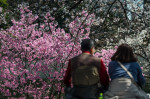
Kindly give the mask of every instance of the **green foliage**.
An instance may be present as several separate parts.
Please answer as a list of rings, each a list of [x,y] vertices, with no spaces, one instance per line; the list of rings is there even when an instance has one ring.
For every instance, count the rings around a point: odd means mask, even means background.
[[[8,6],[7,0],[0,0],[0,7],[7,8]]]
[[[0,28],[6,29],[11,25],[12,25],[11,19],[11,15],[8,13],[5,14],[5,19],[7,23],[2,23],[0,24]]]
[[[145,77],[146,79],[146,83],[143,87],[143,90],[147,92],[148,93],[150,93],[150,77]]]

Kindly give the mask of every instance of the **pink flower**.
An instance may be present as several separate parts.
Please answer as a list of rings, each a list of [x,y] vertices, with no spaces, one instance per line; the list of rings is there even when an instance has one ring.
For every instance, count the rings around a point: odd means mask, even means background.
[[[66,33],[65,29],[59,27],[59,25],[54,22],[55,18],[54,18],[48,13],[46,14],[44,22],[46,22],[37,29],[37,24],[34,24],[38,17],[39,16],[35,16],[27,7],[20,9],[21,13],[21,19],[16,21],[17,20],[12,20],[13,25],[6,30],[0,32],[0,38],[3,43],[0,50],[3,54],[7,54],[9,56],[0,56],[2,58],[0,61],[1,66],[0,69],[0,76],[3,80],[4,84],[0,83],[4,87],[0,89],[1,92],[6,95],[11,95],[10,91],[3,89],[6,87],[16,91],[24,96],[26,93],[30,95],[40,99],[43,94],[49,89],[46,88],[50,87],[50,88],[55,86],[58,89],[55,91],[62,91],[62,82],[65,71],[68,63],[68,59],[73,58],[71,57],[76,56],[81,53],[80,48],[80,41],[85,38],[89,38],[90,28],[92,20],[93,16],[89,15],[85,21],[87,21],[82,25],[82,20],[89,14],[85,11],[83,11],[81,17],[78,17],[69,24],[69,33]],[[51,96],[46,96],[45,99],[52,97],[53,93]],[[25,99],[25,96],[19,99]],[[55,82],[53,86],[52,82]],[[16,95],[15,91],[13,94]],[[8,33],[10,33],[9,35],[8,37]],[[21,88],[18,86],[22,86]],[[49,23],[47,22],[52,21]]]

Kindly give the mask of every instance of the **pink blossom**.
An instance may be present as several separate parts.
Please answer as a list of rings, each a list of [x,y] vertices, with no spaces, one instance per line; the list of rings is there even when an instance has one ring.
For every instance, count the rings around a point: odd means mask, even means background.
[[[42,95],[45,95],[49,87],[51,88],[53,87],[57,88],[54,90],[62,92],[60,94],[64,94],[62,86],[62,82],[63,78],[69,59],[81,53],[80,48],[80,41],[85,38],[89,37],[91,23],[89,24],[92,20],[93,15],[89,15],[89,17],[85,20],[86,22],[82,24],[83,21],[88,14],[88,13],[83,11],[81,17],[78,17],[69,24],[69,33],[66,33],[65,29],[61,28],[54,22],[55,18],[52,17],[48,11],[45,17],[44,24],[41,24],[39,29],[36,28],[37,24],[34,24],[38,17],[38,16],[33,15],[31,11],[27,8],[20,8],[21,14],[21,19],[17,21],[13,19],[12,21],[13,25],[6,30],[0,32],[0,39],[3,44],[0,50],[8,56],[2,56],[0,53],[0,58],[3,57],[0,61],[1,66],[0,73],[1,82],[5,83],[0,83],[1,86],[6,87],[0,89],[3,94],[7,96],[11,95],[8,89],[16,90],[13,95],[17,95],[16,91],[17,92],[22,95],[22,98],[25,99],[24,95],[28,94],[35,97],[40,99]],[[45,96],[45,98],[53,97],[53,93],[49,96]],[[44,31],[47,27],[52,31]],[[52,86],[52,82],[56,82],[53,84]]]

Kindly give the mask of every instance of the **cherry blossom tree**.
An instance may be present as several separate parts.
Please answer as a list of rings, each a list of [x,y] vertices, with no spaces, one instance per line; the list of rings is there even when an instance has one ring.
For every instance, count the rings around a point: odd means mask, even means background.
[[[0,87],[1,94],[4,97],[22,97],[31,98],[29,97],[42,98],[46,97],[49,98],[59,98],[63,97],[63,86],[64,86],[62,81],[64,72],[67,65],[68,59],[81,53],[80,50],[80,41],[85,38],[89,38],[90,28],[94,18],[94,14],[89,14],[85,11],[81,12],[81,16],[77,16],[69,25],[69,33],[66,33],[63,28],[59,28],[57,23],[48,11],[45,17],[44,24],[40,24],[40,28],[37,28],[37,24],[33,22],[37,20],[38,16],[33,15],[31,11],[27,8],[20,8],[21,16],[21,20],[17,21],[13,19],[12,20],[13,25],[9,28],[5,30],[0,31],[1,46],[0,47],[0,80],[1,78]]]

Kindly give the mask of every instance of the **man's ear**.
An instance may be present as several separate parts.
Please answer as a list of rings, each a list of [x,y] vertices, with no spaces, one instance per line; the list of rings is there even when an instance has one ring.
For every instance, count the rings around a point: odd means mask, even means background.
[[[92,47],[90,50],[90,53],[92,53]]]
[[[91,54],[94,54],[95,50],[95,48],[93,46],[90,51]]]

